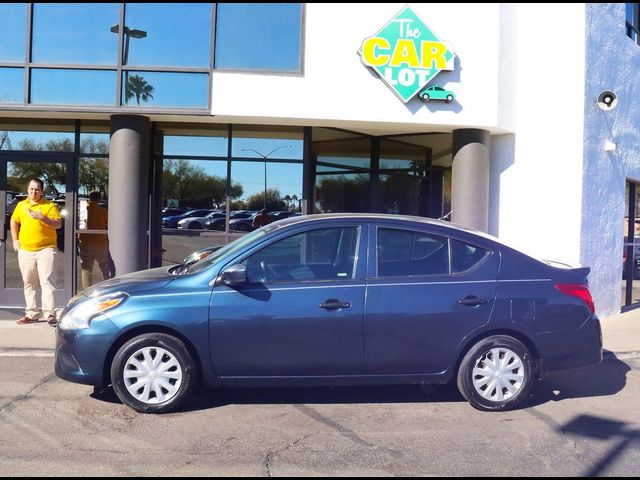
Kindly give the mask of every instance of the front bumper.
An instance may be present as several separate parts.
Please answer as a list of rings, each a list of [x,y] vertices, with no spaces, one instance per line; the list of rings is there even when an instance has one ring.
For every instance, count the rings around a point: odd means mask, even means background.
[[[107,358],[111,346],[116,337],[118,330],[112,322],[106,318],[97,318],[92,321],[91,328],[78,330],[66,330],[56,329],[55,373],[60,378],[71,382],[99,386],[104,386],[109,373],[105,371]]]

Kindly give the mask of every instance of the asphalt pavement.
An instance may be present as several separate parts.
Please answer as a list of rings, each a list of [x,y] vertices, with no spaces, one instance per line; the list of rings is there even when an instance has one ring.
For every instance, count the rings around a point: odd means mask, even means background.
[[[0,356],[53,356],[55,347],[55,329],[48,325],[44,320],[38,323],[25,325],[17,325],[15,321],[23,315],[22,311],[15,309],[7,310],[0,309]],[[640,307],[600,320],[603,332],[604,355],[605,359],[610,358],[614,355],[620,360],[635,358],[640,358]]]

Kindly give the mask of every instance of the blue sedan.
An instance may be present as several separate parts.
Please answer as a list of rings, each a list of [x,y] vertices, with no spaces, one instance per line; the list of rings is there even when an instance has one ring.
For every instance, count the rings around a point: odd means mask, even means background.
[[[478,410],[505,410],[517,407],[528,395],[535,380],[552,371],[594,365],[603,359],[600,326],[587,284],[588,268],[565,266],[539,261],[499,243],[494,237],[446,222],[407,216],[364,214],[331,214],[294,217],[274,222],[234,241],[196,263],[146,270],[103,281],[73,298],[64,310],[57,331],[55,371],[64,380],[98,386],[112,386],[120,400],[138,412],[161,413],[177,408],[200,381],[212,386],[268,386],[456,382],[461,394]]]

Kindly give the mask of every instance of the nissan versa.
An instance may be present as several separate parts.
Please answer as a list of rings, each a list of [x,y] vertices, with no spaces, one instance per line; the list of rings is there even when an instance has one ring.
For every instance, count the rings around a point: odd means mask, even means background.
[[[98,386],[112,386],[120,400],[138,412],[161,413],[178,407],[200,381],[212,386],[264,386],[455,382],[465,399],[480,410],[507,410],[522,403],[535,381],[550,371],[595,365],[603,358],[600,326],[587,284],[588,268],[577,268],[539,261],[504,245],[488,235],[445,222],[416,217],[368,214],[328,214],[293,217],[272,223],[229,244],[196,263],[147,270],[104,281],[74,297],[65,308],[58,327],[55,366],[56,375],[66,380]]]

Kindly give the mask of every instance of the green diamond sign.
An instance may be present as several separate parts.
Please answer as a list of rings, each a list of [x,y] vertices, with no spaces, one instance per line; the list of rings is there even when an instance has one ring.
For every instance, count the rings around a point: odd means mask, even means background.
[[[405,103],[418,93],[424,86],[440,72],[444,70],[453,70],[455,54],[451,50],[450,46],[439,39],[433,31],[407,6],[393,18],[375,35],[364,40],[358,52],[364,65],[374,70],[393,92]]]

